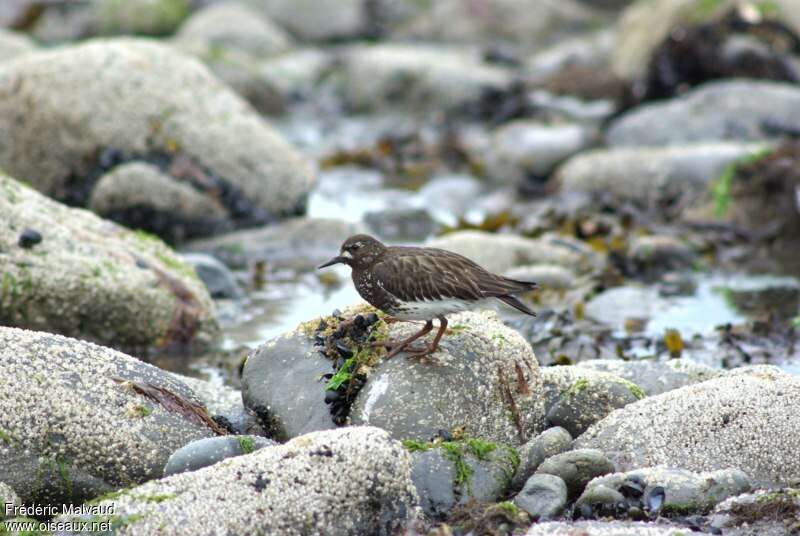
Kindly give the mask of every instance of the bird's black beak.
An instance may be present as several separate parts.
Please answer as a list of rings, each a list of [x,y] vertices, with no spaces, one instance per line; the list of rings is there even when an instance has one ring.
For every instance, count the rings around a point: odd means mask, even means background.
[[[342,263],[347,264],[348,258],[343,256],[337,256],[318,266],[317,269],[320,269],[334,265]]]

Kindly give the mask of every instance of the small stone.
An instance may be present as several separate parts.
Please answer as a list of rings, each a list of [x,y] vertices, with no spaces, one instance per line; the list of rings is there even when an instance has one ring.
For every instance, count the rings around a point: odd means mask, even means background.
[[[251,453],[265,447],[277,445],[276,442],[262,437],[245,435],[239,436],[229,435],[200,439],[192,442],[175,451],[169,458],[164,469],[164,476],[195,470],[212,465],[224,459]]]
[[[578,449],[553,456],[542,462],[535,474],[549,474],[561,477],[567,485],[570,499],[577,498],[586,486],[589,481],[596,477],[615,472],[613,463],[606,458],[601,451],[594,449]]]
[[[568,431],[559,427],[554,427],[546,430],[523,445],[518,449],[520,456],[520,463],[512,480],[512,488],[520,489],[544,460],[550,457],[567,451],[571,449],[572,438]]]
[[[565,482],[557,476],[546,474],[536,474],[529,478],[522,490],[514,499],[514,503],[520,508],[525,511],[535,520],[554,518],[562,512],[567,502],[567,488]]]
[[[18,245],[23,248],[28,249],[41,242],[43,238],[40,232],[33,229],[27,228],[20,235],[18,241]]]

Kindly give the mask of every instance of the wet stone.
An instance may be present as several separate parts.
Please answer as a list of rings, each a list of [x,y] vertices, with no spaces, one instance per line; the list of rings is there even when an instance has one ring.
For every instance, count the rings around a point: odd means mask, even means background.
[[[596,477],[614,472],[615,468],[613,463],[604,456],[603,452],[595,449],[579,449],[552,456],[546,460],[536,469],[536,474],[549,474],[557,476],[563,479],[567,486],[570,499],[573,500],[579,496],[589,482]]]
[[[546,458],[571,450],[572,437],[564,428],[554,427],[546,430],[523,445],[519,447],[520,464],[512,480],[512,488],[520,489]]]
[[[164,476],[195,470],[212,465],[224,459],[249,454],[262,448],[277,445],[276,441],[256,436],[236,436],[232,435],[200,439],[187,444],[171,454],[164,469]]]
[[[536,474],[529,478],[522,489],[514,499],[514,504],[529,514],[534,521],[556,518],[563,511],[567,503],[567,487],[564,481],[557,476],[546,474]]]
[[[42,241],[42,237],[41,233],[33,229],[28,228],[23,231],[20,235],[17,243],[21,248],[29,249],[38,244]]]

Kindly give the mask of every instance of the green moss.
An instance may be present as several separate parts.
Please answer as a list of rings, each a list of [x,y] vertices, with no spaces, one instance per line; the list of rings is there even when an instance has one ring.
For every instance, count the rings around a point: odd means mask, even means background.
[[[418,452],[430,450],[434,445],[431,443],[412,439],[402,440],[401,442],[405,449],[411,452]]]
[[[238,441],[240,448],[244,454],[248,454],[252,453],[255,449],[255,443],[253,438],[248,436],[239,436]]]
[[[455,324],[447,328],[454,334],[458,334],[466,330],[470,327],[464,324]]]
[[[101,495],[87,502],[88,505],[95,505],[105,501],[112,501],[128,493],[132,488],[122,488],[122,489],[109,492]]]
[[[640,400],[646,397],[646,393],[636,384],[631,382],[627,382],[627,386],[629,390],[633,396]]]
[[[504,501],[497,504],[497,507],[504,511],[509,515],[515,518],[520,514],[520,509],[512,502],[508,501]]]
[[[57,462],[58,472],[62,482],[66,488],[67,494],[70,498],[73,494],[73,484],[70,478],[66,463],[63,457],[59,456],[56,461]]]
[[[477,459],[485,461],[489,459],[489,454],[495,451],[498,447],[496,443],[485,441],[478,439],[467,439],[465,442],[468,448]]]
[[[768,156],[772,153],[772,149],[762,149],[746,156],[726,166],[720,177],[712,184],[712,194],[714,201],[714,213],[717,218],[722,218],[727,214],[730,204],[733,181],[740,167],[746,165],[751,165]]]
[[[570,397],[574,396],[578,394],[584,390],[589,386],[589,380],[585,378],[579,378],[564,392],[562,396],[566,397]]]
[[[662,509],[661,513],[665,515],[677,515],[675,516],[690,515],[703,510],[702,506],[695,503],[678,504],[672,503],[666,503]]]
[[[12,438],[8,433],[1,429],[0,430],[0,441],[2,441],[7,444],[9,444],[12,442]]]
[[[697,21],[704,21],[709,19],[716,11],[720,6],[723,0],[695,0],[694,4],[690,7],[689,16],[690,20]]]
[[[135,416],[142,418],[149,416],[152,412],[152,409],[146,406],[141,405],[137,405],[132,408],[132,410]]]
[[[456,442],[443,442],[438,446],[442,451],[445,458],[451,461],[454,465],[455,470],[454,487],[460,487],[466,484],[469,493],[471,494],[471,479],[473,472],[472,468],[468,465],[465,458],[463,445]]]
[[[757,2],[756,1],[755,6],[759,13],[762,17],[771,18],[776,17],[781,14],[781,9],[779,5],[773,0],[761,0]]]
[[[138,500],[145,502],[155,503],[159,503],[174,499],[177,495],[170,493],[165,494],[141,495],[133,496]]]

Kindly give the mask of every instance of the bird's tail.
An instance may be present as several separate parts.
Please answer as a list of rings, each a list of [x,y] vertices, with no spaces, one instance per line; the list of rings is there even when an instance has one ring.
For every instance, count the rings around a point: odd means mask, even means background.
[[[505,303],[510,306],[524,313],[535,317],[537,315],[533,311],[515,297],[511,295],[503,295],[501,296],[497,296],[497,298]],[[535,282],[534,287],[535,289]]]

